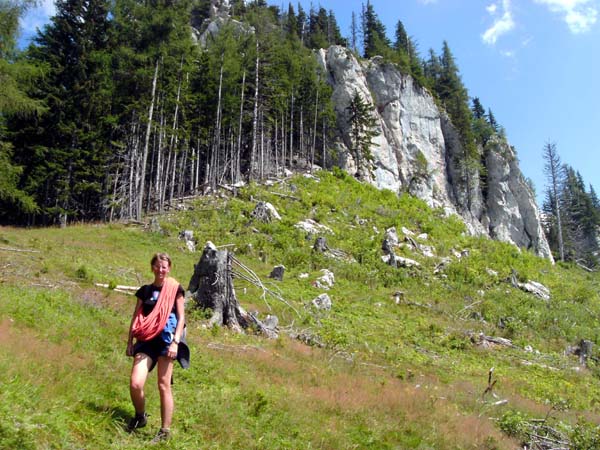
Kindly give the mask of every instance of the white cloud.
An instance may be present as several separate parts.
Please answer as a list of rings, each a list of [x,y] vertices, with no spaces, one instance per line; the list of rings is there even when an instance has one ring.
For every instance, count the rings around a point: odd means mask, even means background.
[[[501,55],[507,58],[514,58],[516,55],[515,51],[511,50],[504,50],[500,52]]]
[[[41,0],[39,6],[28,10],[24,17],[23,16],[20,23],[22,32],[25,36],[30,36],[34,34],[37,28],[42,28],[49,20],[49,18],[55,14],[55,9],[54,0]]]
[[[419,0],[419,2],[426,5],[429,4],[433,4],[437,2],[437,0]]]
[[[598,15],[598,10],[591,0],[533,0],[537,3],[547,6],[550,11],[561,15],[572,33],[583,33],[589,31],[596,22]]]
[[[497,4],[493,3],[495,4],[490,4],[490,5],[486,7],[487,12],[492,15],[496,13],[497,9]]]
[[[501,6],[502,13],[498,15],[498,4],[491,4],[486,9],[490,15],[494,16],[494,24],[481,35],[483,41],[487,44],[494,45],[499,37],[514,29],[515,25],[512,14],[510,0],[503,0]]]

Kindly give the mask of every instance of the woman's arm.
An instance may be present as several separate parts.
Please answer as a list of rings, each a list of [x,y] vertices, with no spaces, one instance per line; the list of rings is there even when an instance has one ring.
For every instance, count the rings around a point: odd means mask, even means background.
[[[133,356],[133,333],[132,328],[134,320],[138,312],[138,311],[142,306],[142,300],[138,298],[137,297],[137,302],[132,317],[129,328],[127,345],[126,354],[128,356]]]
[[[169,347],[168,356],[174,359],[177,357],[178,349],[178,344],[183,334],[185,324],[184,295],[179,294],[175,301],[175,306],[177,318],[177,324],[173,339]]]

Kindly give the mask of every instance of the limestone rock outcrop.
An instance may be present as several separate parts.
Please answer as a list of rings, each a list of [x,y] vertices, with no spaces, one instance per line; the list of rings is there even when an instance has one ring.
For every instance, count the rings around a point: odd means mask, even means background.
[[[460,214],[471,234],[484,234],[532,251],[542,257],[553,258],[541,226],[540,213],[533,194],[520,171],[514,150],[502,138],[491,139],[481,151],[486,173],[485,186],[476,170],[468,175],[472,179],[468,193],[459,181],[463,176],[459,163],[463,151],[458,134],[446,113],[439,108],[429,92],[415,82],[411,76],[403,74],[394,66],[377,57],[360,63],[349,50],[339,45],[319,50],[317,57],[333,89],[332,98],[336,112],[338,133],[337,146],[342,158],[340,165],[353,173],[357,169],[348,150],[350,143],[347,106],[356,92],[373,105],[379,134],[372,142],[373,168],[365,179],[379,188],[385,188],[397,192],[408,192],[426,201],[430,206],[444,209],[447,214]]]

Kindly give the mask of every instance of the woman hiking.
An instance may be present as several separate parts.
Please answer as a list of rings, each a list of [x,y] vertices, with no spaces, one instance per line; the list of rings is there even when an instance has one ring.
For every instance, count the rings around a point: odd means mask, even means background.
[[[189,349],[183,340],[185,323],[184,300],[184,290],[175,279],[168,277],[171,267],[171,259],[166,253],[156,253],[151,260],[151,269],[155,277],[152,284],[143,285],[136,293],[137,301],[129,329],[126,355],[134,357],[130,381],[130,395],[136,414],[130,421],[128,427],[129,432],[147,425],[147,414],[145,408],[144,386],[149,373],[157,365],[158,373],[157,377],[161,409],[161,427],[154,439],[157,442],[169,439],[174,406],[171,387],[174,362],[176,358],[184,368],[189,367]]]

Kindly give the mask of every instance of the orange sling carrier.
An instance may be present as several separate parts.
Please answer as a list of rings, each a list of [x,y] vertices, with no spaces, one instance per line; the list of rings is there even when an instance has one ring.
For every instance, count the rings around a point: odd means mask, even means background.
[[[143,315],[143,308],[140,306],[133,321],[132,328],[133,336],[139,341],[146,341],[150,340],[159,334],[163,329],[173,308],[178,290],[179,284],[174,278],[166,278],[164,282],[156,304],[151,312],[146,316]]]

